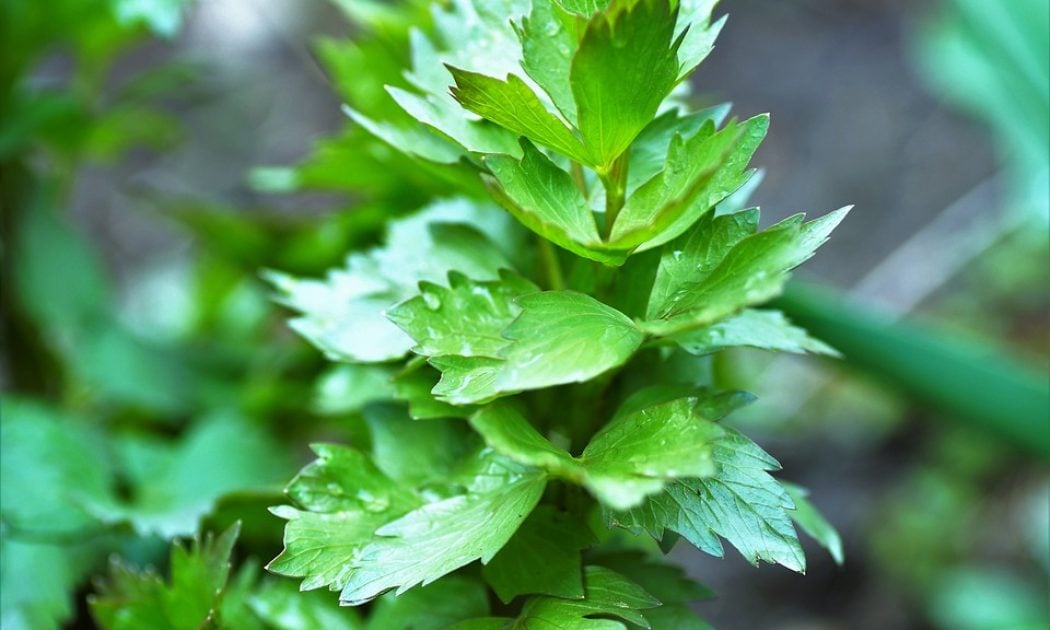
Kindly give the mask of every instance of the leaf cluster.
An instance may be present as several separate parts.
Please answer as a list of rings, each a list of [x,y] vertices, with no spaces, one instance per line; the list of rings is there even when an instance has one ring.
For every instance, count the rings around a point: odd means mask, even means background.
[[[564,628],[700,625],[684,605],[696,591],[649,581],[637,562],[602,563],[618,545],[617,528],[668,546],[677,536],[718,557],[725,539],[753,563],[763,560],[803,572],[805,563],[795,523],[840,557],[838,538],[797,489],[773,478],[778,462],[722,419],[752,397],[716,389],[710,377],[710,355],[734,347],[832,355],[835,351],[762,304],[780,293],[792,270],[811,256],[846,214],[846,208],[808,222],[799,214],[760,231],[758,209],[743,209],[755,173],[747,165],[768,127],[768,116],[725,121],[728,106],[690,111],[685,80],[710,51],[722,21],[711,21],[714,2],[653,0],[490,2],[463,1],[432,9],[433,31],[413,30],[407,83],[386,88],[402,111],[386,120],[348,109],[359,126],[427,168],[466,170],[485,184],[490,200],[444,200],[388,224],[383,245],[351,255],[322,281],[271,272],[278,299],[298,313],[291,326],[332,360],[347,364],[332,372],[330,408],[366,417],[369,431],[356,445],[314,444],[317,457],[286,488],[290,503],[272,511],[285,520],[285,549],[267,568],[302,580],[302,589],[327,587],[348,605],[362,605],[389,591],[406,595],[450,575],[480,577],[508,607],[509,616],[481,616],[457,628],[531,627],[542,620]],[[395,416],[398,439],[383,438]]]

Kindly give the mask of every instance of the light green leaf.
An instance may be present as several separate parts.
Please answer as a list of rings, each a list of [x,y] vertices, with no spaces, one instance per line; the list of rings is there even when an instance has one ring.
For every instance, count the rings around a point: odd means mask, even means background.
[[[314,628],[323,628],[327,630],[358,630],[365,627],[354,610],[338,606],[337,601],[326,592],[301,592],[292,582],[285,580],[267,579],[251,593],[246,594],[246,604],[251,614],[266,625],[262,627],[275,630],[308,630]],[[225,616],[225,610],[231,595],[229,588],[223,602],[224,621],[233,628],[242,629]]]
[[[679,4],[679,16],[676,28],[676,37],[684,35],[678,50],[679,79],[683,78],[694,70],[707,56],[712,51],[715,41],[725,22],[725,16],[711,25],[711,14],[719,0],[682,0]]]
[[[517,461],[545,469],[551,474],[585,486],[605,505],[621,510],[638,505],[646,496],[658,492],[673,479],[709,476],[715,472],[711,457],[712,438],[721,435],[722,429],[700,414],[704,400],[698,397],[646,403],[629,400],[607,425],[593,437],[579,458],[574,458],[542,436],[516,409],[505,403],[490,405],[470,418],[470,422],[492,448]]]
[[[427,504],[378,529],[376,538],[354,555],[350,563],[352,570],[341,592],[340,601],[353,606],[364,603],[395,587],[399,594],[420,583],[425,585],[477,559],[486,564],[511,537],[539,500],[545,486],[546,477],[536,469],[522,466],[486,450],[475,459],[464,476],[468,493]]]
[[[303,280],[272,271],[267,277],[277,288],[281,302],[303,314],[289,322],[291,326],[332,359],[354,362],[381,362],[400,358],[411,348],[413,340],[383,315],[386,309],[415,294],[418,281],[441,282],[451,269],[480,280],[496,279],[498,269],[511,267],[503,255],[486,235],[468,223],[485,227],[493,222],[480,218],[489,208],[477,207],[462,201],[435,204],[412,216],[390,224],[386,245],[366,252],[350,255],[344,268],[330,271],[326,280]]]
[[[375,121],[361,113],[347,106],[343,109],[349,117],[372,135],[404,153],[441,164],[454,164],[466,155],[461,148],[423,127],[409,125],[400,126],[387,122]]]
[[[834,356],[838,354],[834,349],[820,341],[809,336],[806,331],[791,324],[780,311],[748,309],[733,317],[705,327],[668,337],[691,354],[702,355],[733,347],[744,346],[768,350],[790,352],[801,354],[808,353],[825,354]]]
[[[449,68],[457,84],[452,89],[452,94],[464,108],[511,131],[517,136],[524,136],[535,142],[550,148],[581,163],[591,163],[587,150],[570,128],[547,109],[533,90],[518,76],[511,74],[504,80],[455,68]],[[510,151],[491,151],[487,153],[507,153],[514,156],[520,156],[520,150]]]
[[[376,529],[422,504],[422,499],[412,490],[395,482],[381,472],[369,458],[359,451],[335,445],[317,444],[312,447],[319,458],[303,469],[289,485],[287,493],[303,510],[283,505],[270,511],[286,521],[283,551],[267,566],[267,570],[286,576],[303,578],[302,591],[331,585],[333,590],[341,589],[347,582],[351,571],[350,560],[371,540]]]
[[[239,533],[240,525],[236,524],[216,538],[209,534],[202,540],[196,538],[189,550],[178,544],[172,547],[170,561],[170,582],[165,583],[153,572],[139,573],[117,561],[112,564],[110,581],[100,586],[98,594],[88,598],[92,613],[101,626],[109,630],[137,630],[143,628],[190,630],[203,627],[214,622],[229,573],[231,551]]]
[[[720,126],[730,109],[728,104],[722,104],[683,116],[678,109],[671,109],[661,114],[645,128],[631,145],[627,186],[627,196],[631,197],[639,187],[660,173],[664,168],[672,140],[677,136],[693,138],[709,119],[713,125]]]
[[[437,397],[457,405],[486,402],[502,394],[588,380],[626,362],[642,342],[643,336],[632,321],[621,313],[584,294],[571,291],[550,291],[525,295],[517,300],[523,311],[502,333],[511,342],[503,352],[503,360],[480,357],[439,357],[431,360],[432,365],[442,371],[442,378],[434,392]]]
[[[502,391],[519,391],[588,380],[625,363],[642,343],[643,336],[634,323],[620,312],[586,295],[572,291],[549,291],[525,296],[517,300],[523,312],[504,332],[504,336],[513,341],[504,354],[506,362],[498,376],[496,386]]]
[[[591,16],[596,12],[604,10],[610,4],[610,0],[553,0],[560,6],[572,14],[586,18]]]
[[[619,413],[591,439],[580,458],[588,472],[588,485],[603,503],[615,509],[625,509],[637,505],[648,495],[660,491],[667,481],[677,478],[710,476],[715,472],[711,449],[712,441],[721,431],[717,425],[697,413],[700,398],[682,398],[670,402]]]
[[[516,597],[525,594],[540,594],[566,598],[584,598],[581,550],[589,546],[595,538],[587,526],[566,513],[558,511],[551,506],[539,505],[510,540],[483,569],[484,578],[504,603],[508,603]]]
[[[766,472],[780,467],[776,461],[747,438],[732,430],[724,428],[724,435],[714,443],[714,459],[720,471],[711,478],[679,481],[669,486],[661,493],[647,499],[640,507],[624,512],[608,515],[612,524],[646,532],[660,540],[665,529],[677,532],[703,551],[721,557],[725,553],[718,536],[724,537],[751,563],[757,564],[759,560],[780,564],[792,570],[804,572],[805,559],[789,514],[794,505],[787,491]]]
[[[438,400],[455,405],[466,405],[486,402],[497,397],[502,393],[496,383],[498,377],[505,364],[504,360],[481,357],[463,357],[450,355],[431,359],[430,364],[441,372],[440,380],[431,392]]]
[[[51,542],[37,543],[13,539],[9,528],[0,534],[0,582],[4,586],[0,590],[0,625],[6,630],[36,630],[62,627],[73,616],[75,603],[73,596],[78,584],[104,554],[86,544],[55,544]],[[5,508],[9,497],[5,488],[4,495]]]
[[[757,214],[739,213],[699,222],[691,233],[667,247],[654,286],[660,286],[660,298],[650,301],[650,313],[658,313],[658,319],[651,319],[642,326],[647,332],[663,335],[708,325],[746,307],[771,299],[780,293],[789,276],[788,271],[810,258],[848,211],[844,208],[804,224],[802,215],[795,215],[763,231],[739,239],[741,232],[757,218]],[[665,271],[664,261],[669,263]]]
[[[562,115],[572,125],[576,124],[576,107],[569,78],[572,59],[577,49],[577,39],[574,30],[574,18],[553,0],[533,0],[531,13],[522,19],[520,27],[516,29],[522,48],[522,68],[547,94]]]
[[[427,282],[420,282],[420,294],[400,304],[387,312],[387,317],[416,341],[413,352],[428,357],[448,355],[498,358],[502,349],[510,342],[500,335],[503,330],[521,312],[514,300],[522,296],[540,291],[535,285],[516,274],[503,270],[498,281],[476,282],[457,272],[449,272],[447,287]]]
[[[5,396],[0,413],[0,490],[3,500],[0,510],[5,526],[39,534],[58,535],[90,526],[95,521],[83,507],[90,501],[106,501],[111,496],[114,477],[103,438],[90,429],[83,420],[66,416],[39,403]]]
[[[804,532],[815,540],[828,551],[836,563],[840,565],[844,562],[844,555],[841,538],[834,528],[808,500],[808,491],[800,486],[786,482],[782,484],[794,503],[796,509],[790,513],[793,520]]]
[[[707,214],[688,232],[669,244],[663,249],[647,306],[647,319],[655,319],[674,306],[674,294],[687,284],[705,281],[725,257],[739,242],[758,231],[759,209],[751,209],[722,216]]]
[[[572,61],[570,81],[577,108],[578,128],[591,156],[593,166],[600,172],[607,172],[612,162],[624,152],[642,129],[651,121],[661,103],[678,81],[677,49],[680,41],[674,38],[676,14],[667,0],[639,0],[632,2],[618,3],[591,18]]]
[[[499,203],[529,229],[559,246],[580,256],[608,264],[621,264],[626,256],[626,252],[606,251],[601,242],[594,216],[587,202],[568,173],[560,168],[528,142],[523,142],[524,156],[519,160],[506,156],[488,156],[485,161],[495,181],[489,187]]]
[[[503,153],[511,155],[520,155],[520,150],[514,134],[491,122],[484,120],[471,120],[464,116],[461,107],[454,101],[449,102],[429,95],[423,96],[391,86],[386,89],[401,108],[411,116],[468,151],[475,153]]]
[[[646,250],[668,242],[685,232],[702,216],[740,187],[750,175],[745,169],[752,155],[764,137],[768,127],[768,116],[761,115],[739,123],[733,121],[715,133],[713,121],[706,124],[690,137],[673,136],[661,171],[640,187],[627,200],[610,234],[610,246]]]
[[[358,411],[369,403],[392,399],[395,394],[395,387],[391,382],[395,372],[391,367],[380,365],[344,364],[332,366],[319,377],[315,386],[312,408],[317,413],[324,415],[339,415],[352,413]]]

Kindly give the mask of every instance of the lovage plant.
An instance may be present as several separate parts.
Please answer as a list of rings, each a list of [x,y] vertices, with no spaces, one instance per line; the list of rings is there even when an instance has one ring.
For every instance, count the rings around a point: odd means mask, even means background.
[[[722,420],[753,397],[712,387],[711,354],[736,346],[801,353],[834,351],[761,304],[779,294],[792,269],[811,256],[845,214],[844,209],[808,222],[799,214],[760,231],[758,209],[741,209],[754,173],[747,164],[767,130],[768,116],[726,120],[728,106],[690,111],[686,79],[711,50],[722,21],[711,21],[714,0],[459,0],[433,11],[434,33],[413,32],[409,89],[388,89],[408,118],[378,121],[348,108],[355,122],[430,169],[473,169],[496,203],[466,197],[439,200],[415,214],[389,223],[384,244],[351,255],[322,281],[268,273],[283,302],[300,313],[291,325],[340,367],[343,411],[360,411],[353,444],[314,444],[317,457],[287,487],[290,504],[272,510],[286,522],[283,552],[268,565],[271,572],[302,579],[302,589],[329,587],[348,606],[443,580],[462,601],[460,627],[690,627],[703,624],[686,605],[705,591],[647,554],[669,548],[679,537],[718,557],[725,539],[753,564],[762,559],[801,572],[806,564],[793,521],[839,557],[838,538],[797,489],[772,477],[778,462]]]

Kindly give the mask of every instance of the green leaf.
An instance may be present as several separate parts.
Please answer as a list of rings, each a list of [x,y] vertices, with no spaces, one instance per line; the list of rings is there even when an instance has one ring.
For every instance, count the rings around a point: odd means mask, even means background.
[[[88,598],[92,613],[100,625],[107,629],[133,629],[148,628],[179,630],[191,630],[203,627],[214,621],[229,572],[231,551],[239,533],[239,524],[236,524],[216,538],[209,534],[202,540],[195,539],[189,551],[177,543],[172,547],[170,561],[170,582],[165,584],[154,572],[139,573],[117,561],[112,564],[110,581],[100,586],[98,594]]]
[[[472,356],[498,358],[502,349],[510,342],[500,335],[503,330],[521,312],[514,300],[522,296],[540,291],[534,284],[510,272],[500,271],[500,281],[476,282],[457,272],[450,272],[448,278],[449,288],[428,282],[420,282],[420,294],[400,304],[387,312],[387,317],[417,342],[412,352],[429,357],[447,355]]]
[[[486,615],[489,610],[488,597],[483,584],[477,580],[452,574],[424,588],[415,589],[401,595],[389,594],[380,597],[372,607],[366,627],[370,630],[384,630],[396,628],[409,628],[413,630],[443,630],[460,621],[474,617]]]
[[[73,616],[75,603],[73,595],[80,581],[103,554],[84,544],[56,544],[52,542],[33,543],[12,538],[10,529],[6,527],[0,535],[0,577],[3,587],[0,591],[0,625],[6,630],[33,630],[62,627]],[[6,508],[8,496],[6,486],[3,493]]]
[[[334,591],[340,589],[349,581],[350,561],[371,539],[376,529],[422,504],[421,498],[412,490],[395,482],[381,472],[371,460],[359,451],[335,445],[316,444],[311,447],[319,458],[303,469],[289,485],[287,493],[303,510],[283,505],[270,511],[289,522],[285,526],[284,549],[267,567],[269,571],[287,576],[304,578],[301,589],[308,590],[330,585]]]
[[[505,364],[504,360],[481,357],[444,356],[431,359],[430,364],[441,372],[440,380],[431,392],[439,401],[458,406],[485,402],[494,399],[502,393],[496,383],[498,377]]]
[[[347,106],[343,110],[352,120],[378,139],[407,154],[441,164],[454,164],[464,157],[465,153],[461,148],[423,127],[412,125],[399,126],[389,122],[375,121],[361,113]]]
[[[705,281],[734,247],[744,239],[757,231],[759,219],[759,210],[754,208],[722,216],[706,215],[687,233],[665,247],[662,252],[658,268],[649,298],[646,318],[656,319],[675,305],[675,294],[688,284]]]
[[[558,511],[551,506],[539,505],[510,540],[483,569],[485,580],[505,604],[521,594],[540,594],[566,598],[584,598],[581,550],[586,548],[595,540],[587,525],[578,521],[570,514]]]
[[[259,490],[278,485],[294,469],[288,453],[266,432],[234,415],[220,414],[199,421],[178,443],[170,444],[153,438],[125,435],[115,443],[118,462],[131,486],[129,499],[101,498],[86,503],[86,507],[95,516],[107,523],[129,522],[141,535],[156,534],[166,538],[191,534],[197,531],[200,519],[214,510],[217,500],[227,493],[249,489]]]
[[[423,96],[392,86],[386,89],[400,107],[411,116],[469,152],[486,154],[493,153],[503,153],[511,155],[520,155],[520,149],[517,144],[514,134],[491,122],[484,120],[470,120],[463,115],[461,107],[454,101],[437,98],[431,95]],[[396,147],[402,146],[402,137],[393,136],[397,142]]]
[[[837,356],[837,352],[826,344],[809,336],[806,331],[791,324],[780,311],[748,309],[733,317],[705,327],[674,335],[668,338],[691,354],[702,355],[733,347],[744,346],[762,349],[802,354],[811,353]]]
[[[5,526],[20,531],[59,535],[87,527],[95,522],[84,508],[85,502],[106,500],[112,493],[114,475],[102,437],[93,431],[80,419],[69,417],[33,401],[4,396],[0,417],[0,490],[4,499],[0,510]]]
[[[569,599],[546,596],[528,598],[517,618],[492,618],[471,620],[452,627],[458,630],[508,630],[534,628],[557,628],[561,630],[613,630],[626,627],[621,623],[608,618],[613,617],[647,629],[651,626],[641,611],[652,609],[660,605],[659,601],[636,584],[611,570],[600,566],[587,566],[584,570],[585,597],[581,599]]]
[[[503,333],[512,343],[505,352],[506,365],[500,374],[497,386],[504,391],[535,389],[566,383],[586,381],[626,362],[642,343],[643,335],[629,318],[589,296],[572,291],[550,291],[524,296],[518,300],[523,312]]]
[[[386,309],[414,295],[418,281],[441,282],[451,269],[480,280],[496,279],[498,270],[511,265],[485,234],[467,224],[473,222],[482,227],[492,222],[475,218],[489,210],[461,201],[435,204],[411,217],[390,224],[386,245],[361,254],[350,255],[344,268],[331,271],[325,280],[303,280],[271,271],[267,278],[277,287],[281,302],[303,315],[290,321],[291,326],[332,359],[354,362],[379,362],[401,358],[412,346],[411,339],[383,315]]]
[[[520,27],[516,29],[522,48],[522,68],[546,93],[565,119],[572,125],[577,124],[576,107],[569,78],[572,59],[577,49],[577,43],[572,16],[553,0],[533,0],[531,13],[522,19]]]
[[[426,422],[416,422],[406,415],[402,407],[391,405],[377,405],[366,409],[363,415],[371,436],[371,447],[373,459],[382,472],[395,481],[417,488],[442,480],[454,474],[461,463],[470,457],[480,443],[466,424],[456,419],[433,419]],[[465,413],[466,409],[460,409],[459,414]]]
[[[546,108],[534,91],[518,76],[511,74],[503,80],[451,67],[449,69],[456,81],[451,93],[464,108],[515,133],[554,150],[578,162],[591,164],[587,149],[570,129]],[[504,152],[516,156],[520,155],[520,151]]]
[[[592,17],[587,25],[571,65],[570,83],[577,108],[578,129],[591,155],[592,165],[600,172],[607,172],[613,161],[623,153],[638,134],[652,119],[661,103],[678,81],[677,51],[680,41],[675,39],[675,24],[677,13],[667,0],[638,0],[614,4],[607,10]]]
[[[648,403],[629,400],[606,426],[593,437],[579,458],[574,458],[539,434],[517,410],[505,403],[492,404],[471,417],[471,424],[493,449],[517,461],[545,469],[551,474],[585,486],[605,505],[621,510],[638,505],[646,496],[661,491],[667,482],[680,478],[709,476],[715,472],[711,459],[711,440],[723,430],[699,413],[705,401],[698,397]]]
[[[286,580],[270,580],[265,581],[248,596],[247,605],[252,614],[269,628],[276,630],[305,630],[311,628],[323,628],[327,630],[357,630],[365,627],[354,610],[338,606],[337,601],[325,592],[302,592],[292,583]],[[230,595],[229,591],[223,601],[223,615]],[[224,617],[225,622],[230,623],[230,619]],[[229,624],[239,630],[240,626]]]
[[[523,312],[502,333],[511,342],[503,352],[503,360],[474,357],[444,357],[430,362],[444,373],[433,394],[454,404],[483,403],[503,394],[567,383],[586,381],[626,362],[641,344],[643,336],[632,321],[621,313],[586,295],[572,291],[550,291],[525,295],[517,300]]]
[[[745,170],[752,155],[764,137],[768,128],[768,116],[761,115],[740,123],[733,121],[715,133],[713,122],[707,123],[688,139],[676,134],[671,139],[662,170],[641,186],[628,198],[614,225],[610,238],[610,246],[629,248],[640,246],[640,252],[661,245],[683,234],[702,216],[744,184],[751,174]]]
[[[828,551],[837,564],[841,565],[844,560],[844,555],[841,538],[834,528],[808,500],[808,491],[802,487],[789,483],[782,484],[794,503],[795,509],[791,514],[792,519],[804,532],[815,540]]]
[[[728,104],[722,104],[690,114],[684,115],[677,109],[671,109],[658,116],[642,131],[630,147],[628,177],[626,190],[629,198],[641,186],[663,171],[671,144],[675,137],[690,138],[694,137],[709,119],[714,126],[720,125],[730,109]]]
[[[633,581],[662,602],[664,606],[677,603],[690,603],[715,597],[715,593],[705,586],[689,578],[682,568],[661,558],[655,558],[639,551],[613,551],[597,553],[593,559],[596,564],[611,569]]]
[[[391,383],[394,373],[388,366],[355,364],[334,365],[324,372],[317,380],[312,407],[315,412],[324,415],[342,415],[358,411],[368,404],[393,398],[396,385]]]
[[[706,630],[712,627],[689,608],[689,604],[714,597],[711,590],[689,578],[678,566],[658,561],[640,552],[621,551],[610,553],[600,553],[594,559],[595,563],[613,570],[626,577],[660,600],[661,606],[647,610],[645,614],[655,630]]]
[[[432,392],[441,377],[441,373],[425,363],[415,367],[410,363],[406,371],[396,377],[393,382],[396,399],[408,403],[409,416],[414,420],[425,420],[443,418],[466,418],[473,412],[473,408],[468,406],[456,406],[437,400]]]
[[[535,469],[522,466],[492,452],[482,452],[470,464],[463,476],[468,493],[427,504],[376,530],[376,537],[352,557],[350,573],[340,595],[340,602],[351,605],[364,603],[395,587],[399,594],[420,583],[425,585],[477,559],[486,563],[504,546],[539,500],[545,486],[546,477]]]
[[[589,486],[603,503],[615,509],[625,509],[637,505],[648,495],[660,491],[668,480],[686,477],[707,477],[715,472],[710,444],[721,431],[718,426],[698,413],[700,398],[682,398],[673,401],[636,410],[628,408],[620,412],[592,438],[580,457],[588,471]]]
[[[482,409],[470,418],[470,423],[490,447],[502,454],[518,462],[541,468],[555,476],[581,483],[586,479],[586,470],[567,451],[553,444],[539,433],[516,408],[506,402],[497,402]]]
[[[485,161],[495,179],[490,188],[498,202],[525,226],[542,237],[569,251],[586,258],[607,264],[621,264],[626,256],[626,252],[606,251],[603,247],[591,209],[569,174],[557,166],[526,140],[523,144],[524,154],[520,160],[506,156],[488,156]]]
[[[759,560],[780,564],[792,570],[804,572],[805,559],[789,514],[794,505],[787,491],[766,472],[780,467],[776,461],[747,438],[730,429],[723,428],[724,435],[714,443],[714,459],[720,471],[711,478],[679,481],[666,487],[662,493],[649,498],[639,507],[626,512],[608,515],[612,524],[646,532],[660,540],[665,529],[679,533],[699,549],[721,558],[724,552],[719,536],[724,537],[751,563],[757,564]]]
[[[715,41],[725,22],[725,16],[711,25],[711,14],[719,0],[682,0],[679,4],[679,16],[676,28],[676,37],[682,36],[682,41],[678,49],[679,79],[683,78],[693,71],[707,56],[712,51]]]
[[[610,0],[554,0],[558,5],[574,15],[587,18],[599,11],[603,11],[610,4]]]
[[[658,317],[642,324],[647,332],[663,335],[708,325],[746,307],[771,299],[780,293],[789,276],[789,271],[809,258],[844,217],[849,208],[844,208],[804,224],[802,215],[795,215],[764,231],[741,237],[743,232],[757,221],[757,212],[746,212],[700,221],[691,233],[668,245],[661,260],[648,311]]]

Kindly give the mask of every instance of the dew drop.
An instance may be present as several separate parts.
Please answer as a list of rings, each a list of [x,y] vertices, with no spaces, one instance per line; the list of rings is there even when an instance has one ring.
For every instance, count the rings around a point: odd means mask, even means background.
[[[433,294],[425,291],[422,295],[423,300],[425,304],[430,310],[435,311],[439,310],[441,307],[441,300],[437,296]]]

